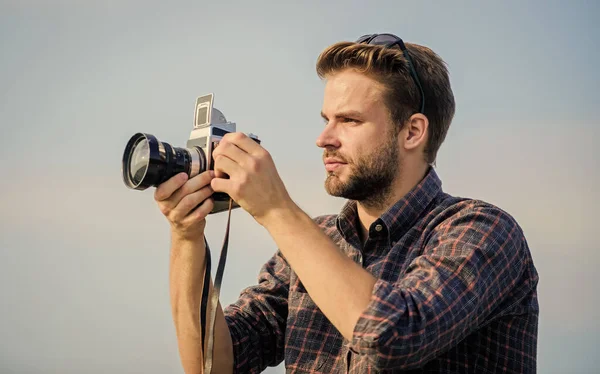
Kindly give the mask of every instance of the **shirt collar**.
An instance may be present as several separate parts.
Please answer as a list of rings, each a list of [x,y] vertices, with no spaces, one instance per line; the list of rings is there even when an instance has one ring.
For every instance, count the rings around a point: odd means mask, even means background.
[[[377,233],[381,235],[387,235],[391,244],[400,238],[406,231],[412,227],[415,222],[426,210],[435,197],[442,192],[441,181],[434,169],[430,167],[424,178],[417,185],[379,217],[369,228],[370,235]],[[357,232],[359,226],[357,210],[356,209],[356,201],[348,200],[342,208],[336,219],[336,227],[344,239],[353,245],[357,245],[361,247]],[[377,228],[382,229],[377,232]]]

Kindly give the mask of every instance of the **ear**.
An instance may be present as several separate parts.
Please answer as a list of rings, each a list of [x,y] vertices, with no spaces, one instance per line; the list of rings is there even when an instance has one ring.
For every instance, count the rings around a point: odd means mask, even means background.
[[[420,113],[417,113],[412,115],[406,123],[404,128],[402,132],[403,134],[403,138],[404,148],[409,151],[417,149],[421,147],[424,148],[427,140],[429,122],[426,116]]]

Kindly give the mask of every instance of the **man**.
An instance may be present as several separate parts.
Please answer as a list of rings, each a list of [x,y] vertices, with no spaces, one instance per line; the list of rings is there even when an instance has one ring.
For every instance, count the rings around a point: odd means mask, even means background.
[[[162,212],[170,220],[172,239],[170,276],[173,314],[182,362],[186,373],[202,372],[201,337],[198,314],[205,262],[203,238],[206,214],[212,209],[211,193],[218,191],[227,193],[269,231],[279,249],[263,268],[257,284],[244,290],[236,303],[217,311],[213,373],[257,373],[284,360],[288,373],[386,373],[409,372],[446,373],[532,373],[536,371],[538,312],[537,290],[538,276],[521,228],[509,214],[486,202],[451,196],[443,192],[439,178],[432,166],[454,116],[454,100],[444,62],[427,47],[403,43],[396,35],[367,35],[354,42],[335,43],[320,54],[317,66],[318,75],[326,80],[322,115],[326,124],[316,143],[322,148],[327,177],[324,185],[329,194],[349,199],[340,213],[311,219],[291,200],[268,152],[242,133],[228,134],[214,152],[215,170],[189,179],[179,174],[157,188],[155,198]]]

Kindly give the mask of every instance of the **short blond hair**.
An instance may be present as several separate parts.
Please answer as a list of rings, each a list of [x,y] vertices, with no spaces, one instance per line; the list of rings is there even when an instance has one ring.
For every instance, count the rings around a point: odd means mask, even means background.
[[[339,42],[328,47],[319,55],[316,65],[316,72],[321,79],[346,69],[353,69],[370,77],[383,85],[386,90],[384,99],[392,119],[401,128],[411,115],[420,111],[421,103],[421,93],[413,79],[406,59],[399,48],[388,48],[378,45],[361,44],[353,42]],[[445,138],[455,113],[455,102],[449,79],[446,63],[434,52],[428,48],[417,44],[405,43],[423,89],[425,98],[425,114],[429,121],[428,139],[425,149],[425,160],[430,164],[435,163],[438,151]]]

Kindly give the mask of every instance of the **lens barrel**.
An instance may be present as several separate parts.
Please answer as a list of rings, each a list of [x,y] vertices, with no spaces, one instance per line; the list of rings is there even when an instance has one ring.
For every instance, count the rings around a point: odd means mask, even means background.
[[[125,148],[122,160],[122,167],[123,179],[127,187],[138,190],[144,190],[152,186],[157,186],[180,172],[185,172],[190,178],[206,170],[206,157],[204,152],[200,147],[186,148],[173,147],[168,143],[158,141],[153,135],[144,133],[137,133],[130,138]]]

